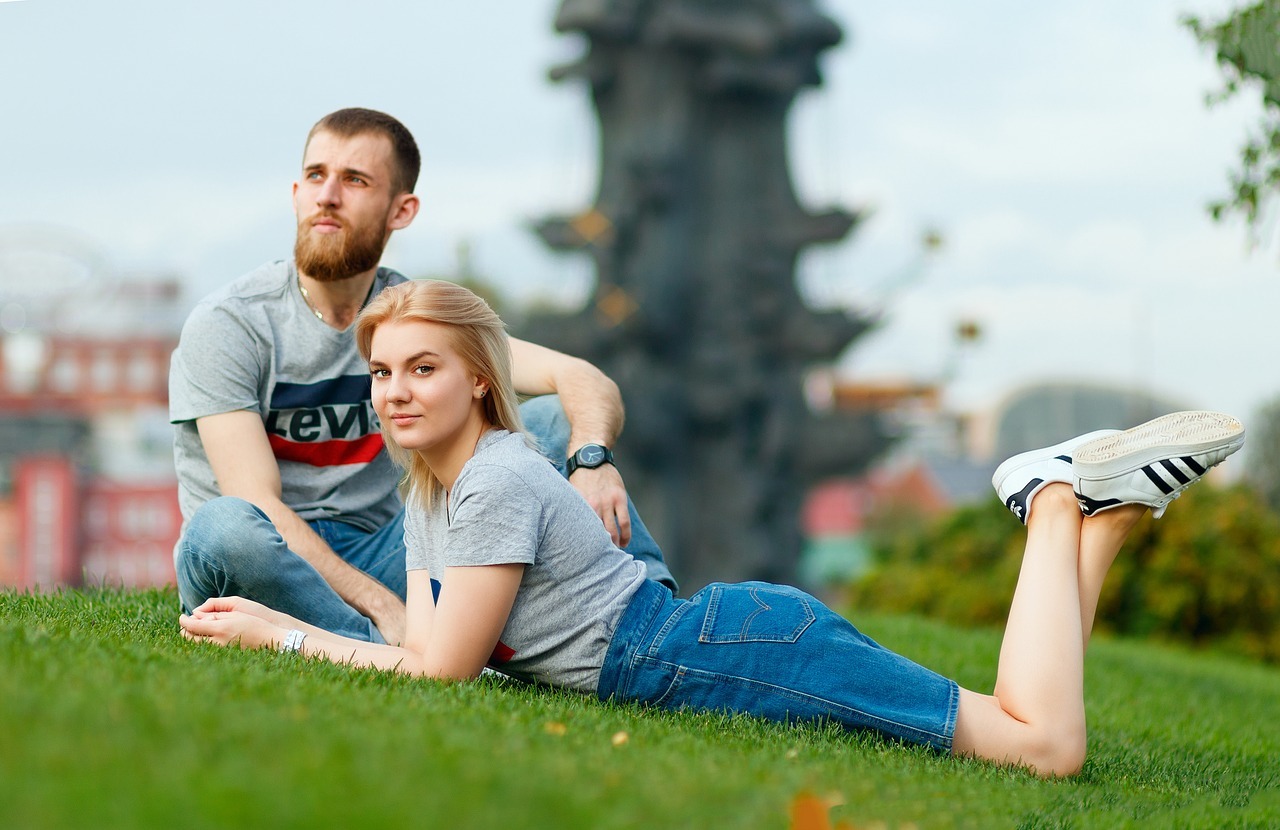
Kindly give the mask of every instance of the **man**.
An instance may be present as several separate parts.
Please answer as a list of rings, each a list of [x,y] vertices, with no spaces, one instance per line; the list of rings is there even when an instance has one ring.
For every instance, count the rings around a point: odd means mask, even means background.
[[[181,600],[188,612],[210,596],[244,595],[339,634],[396,644],[403,638],[405,581],[402,505],[396,488],[399,475],[387,456],[372,408],[368,370],[358,356],[350,328],[361,308],[377,292],[406,278],[377,265],[392,232],[409,226],[420,209],[415,187],[421,161],[414,139],[401,123],[384,113],[344,108],[316,123],[305,144],[302,179],[292,185],[297,227],[294,260],[267,264],[204,299],[189,316],[171,362],[170,395],[183,532],[174,553]],[[522,395],[559,395],[532,400],[521,409],[528,428],[599,515],[616,540],[648,565],[650,577],[675,587],[659,552],[629,504],[624,486],[608,452],[622,427],[622,404],[615,384],[587,362],[512,338],[515,387]]]

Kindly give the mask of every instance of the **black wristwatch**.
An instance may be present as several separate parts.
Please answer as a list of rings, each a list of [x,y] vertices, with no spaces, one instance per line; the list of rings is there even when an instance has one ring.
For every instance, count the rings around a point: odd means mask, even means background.
[[[614,456],[610,449],[600,444],[588,443],[579,448],[576,452],[567,459],[566,466],[566,477],[570,476],[579,468],[595,469],[606,463],[614,465]]]

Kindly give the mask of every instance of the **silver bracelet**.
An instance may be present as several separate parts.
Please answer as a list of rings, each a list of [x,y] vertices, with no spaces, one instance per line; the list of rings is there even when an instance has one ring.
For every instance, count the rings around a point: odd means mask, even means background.
[[[304,631],[296,629],[291,629],[279,646],[280,653],[296,653],[300,651],[306,636]]]

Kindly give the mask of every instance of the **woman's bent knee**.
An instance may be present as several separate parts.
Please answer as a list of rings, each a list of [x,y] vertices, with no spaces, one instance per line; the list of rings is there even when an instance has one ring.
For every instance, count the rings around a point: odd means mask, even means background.
[[[1072,733],[1039,735],[1029,741],[1024,753],[1019,760],[1020,765],[1028,767],[1041,777],[1067,777],[1077,775],[1083,767],[1087,752],[1087,742],[1083,731]]]
[[[953,752],[958,755],[976,757],[999,764],[1015,765],[1029,769],[1041,777],[1063,777],[1077,774],[1083,768],[1087,747],[1086,730],[1082,719],[1071,723],[1035,724],[1013,718],[1001,705],[996,697],[962,690],[960,707],[954,739]]]

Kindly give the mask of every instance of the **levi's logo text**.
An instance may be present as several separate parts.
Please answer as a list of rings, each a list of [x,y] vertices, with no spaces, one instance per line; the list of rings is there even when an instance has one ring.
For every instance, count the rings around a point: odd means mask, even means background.
[[[298,462],[320,467],[367,463],[373,460],[384,446],[370,398],[371,378],[364,374],[334,378],[309,384],[278,382],[273,389],[265,424],[271,446],[277,460]]]

